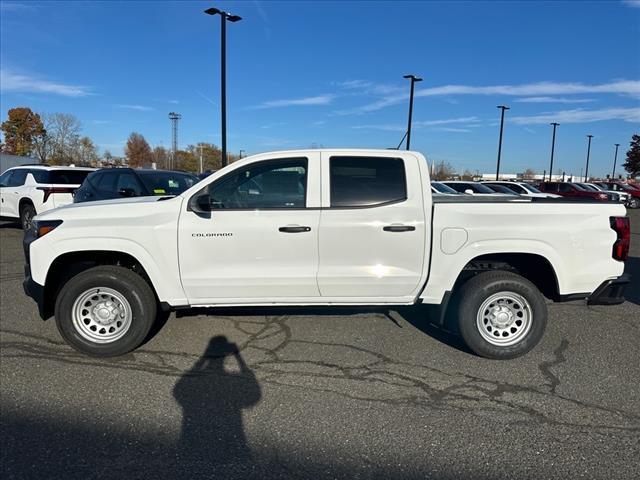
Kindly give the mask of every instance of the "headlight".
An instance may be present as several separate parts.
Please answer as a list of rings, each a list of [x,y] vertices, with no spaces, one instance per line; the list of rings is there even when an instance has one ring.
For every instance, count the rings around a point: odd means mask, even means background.
[[[61,220],[36,220],[34,223],[36,234],[36,238],[39,238],[49,233],[64,222]]]

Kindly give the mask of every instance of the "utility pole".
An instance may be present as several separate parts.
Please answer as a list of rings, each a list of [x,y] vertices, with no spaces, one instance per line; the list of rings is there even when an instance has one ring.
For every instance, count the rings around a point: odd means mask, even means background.
[[[549,181],[553,180],[552,179],[553,166],[554,156],[555,143],[556,133],[556,128],[561,124],[554,122],[553,123],[549,124],[553,126],[552,144],[551,151],[549,177]]]
[[[591,141],[593,137],[593,135],[589,134],[588,136],[587,134],[588,140],[588,147],[586,160],[585,177],[585,182],[588,182],[588,172],[590,155],[590,151]]]
[[[496,180],[499,180],[499,174],[501,158],[501,153],[503,136],[503,132],[504,120],[505,110],[509,110],[509,107],[502,105],[501,106],[497,106],[497,108],[501,109],[501,121],[500,125],[499,144],[497,161]]]
[[[242,159],[243,157],[243,153],[246,151],[242,149],[240,149],[239,154],[239,159]]]
[[[406,146],[406,150],[410,150],[411,131],[412,123],[413,102],[414,96],[414,84],[423,80],[423,79],[415,76],[415,75],[410,74],[408,75],[404,75],[403,78],[410,79],[410,93],[409,108],[408,121]]]
[[[614,144],[616,148],[615,149],[614,161],[612,173],[612,180],[615,180],[615,170],[616,166],[618,149],[620,145],[621,144]]]
[[[203,146],[201,142],[199,145],[200,156],[199,154],[199,173],[203,173]]]
[[[172,146],[170,164],[171,169],[175,168],[176,153],[178,149],[178,122],[181,118],[181,114],[174,112],[170,112],[168,116],[172,124]]]
[[[221,133],[222,167],[227,166],[226,109],[226,22],[229,21],[234,23],[242,19],[240,16],[230,14],[230,13],[222,11],[216,8],[209,8],[203,12],[209,15],[220,15],[221,23]]]

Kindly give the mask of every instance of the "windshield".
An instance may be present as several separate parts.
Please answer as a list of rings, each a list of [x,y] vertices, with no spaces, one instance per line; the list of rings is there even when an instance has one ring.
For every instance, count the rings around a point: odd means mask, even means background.
[[[580,186],[587,190],[594,191],[599,191],[597,187],[588,184],[580,183],[579,186]]]
[[[635,192],[639,190],[638,189],[627,184],[621,184],[621,187],[626,191],[631,191]]]
[[[506,186],[502,185],[491,184],[490,183],[489,188],[495,191],[500,193],[511,194],[517,194],[517,193]]]
[[[526,183],[522,183],[518,185],[522,186],[525,189],[532,193],[542,193],[541,191],[532,185]]]
[[[152,195],[179,195],[199,181],[196,176],[186,173],[166,171],[151,171],[149,172],[137,172],[144,185]]]
[[[448,186],[438,182],[432,182],[431,184],[433,188],[439,192],[440,193],[453,194],[457,194],[458,192]]]
[[[578,190],[583,191],[588,191],[590,190],[580,184],[574,183],[573,182],[574,187]]]

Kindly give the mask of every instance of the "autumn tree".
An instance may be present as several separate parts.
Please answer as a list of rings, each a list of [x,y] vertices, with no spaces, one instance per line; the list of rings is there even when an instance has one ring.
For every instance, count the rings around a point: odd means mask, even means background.
[[[455,175],[455,170],[451,164],[447,162],[442,161],[434,166],[433,170],[432,179],[435,180],[445,180],[449,179]]]
[[[92,166],[96,166],[98,161],[98,154],[96,146],[90,138],[85,136],[79,139],[77,146],[77,150],[74,156],[75,156],[77,162],[82,165]]]
[[[638,177],[640,174],[640,135],[634,134],[630,143],[630,148],[626,154],[626,160],[623,166],[628,173],[629,173],[631,177]]]
[[[174,169],[192,172],[198,172],[198,161],[195,155],[188,151],[178,150],[176,152],[176,156],[174,165]]]
[[[201,142],[196,145],[188,145],[187,150],[198,160],[198,168],[199,164],[200,153],[202,152],[203,164],[203,171],[212,170],[217,170],[222,167],[222,163],[221,159],[222,157],[220,148],[213,144]],[[229,155],[229,163],[233,162],[231,154]]]
[[[157,168],[164,169],[169,169],[170,152],[162,146],[158,146],[153,149],[152,154],[152,160],[156,165]]]
[[[461,176],[461,180],[468,181],[473,181],[475,177],[474,176],[473,171],[472,173],[469,169],[465,169],[462,174]]]
[[[1,124],[1,128],[4,134],[4,140],[3,151],[11,154],[23,156],[31,155],[35,137],[46,133],[43,124],[39,115],[27,107],[12,108],[8,112],[8,119]]]
[[[134,132],[130,134],[125,147],[124,152],[130,166],[134,168],[144,166],[152,161],[152,156],[150,146],[141,134]]]

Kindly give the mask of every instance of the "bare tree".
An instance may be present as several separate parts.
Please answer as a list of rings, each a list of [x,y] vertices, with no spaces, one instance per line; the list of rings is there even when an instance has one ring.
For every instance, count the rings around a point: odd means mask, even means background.
[[[530,168],[528,168],[523,172],[522,177],[522,178],[526,180],[530,180],[534,179],[536,174],[534,170]]]
[[[80,137],[81,125],[78,119],[74,115],[61,113],[45,114],[45,123],[48,136],[51,143],[51,150],[49,155],[53,164],[68,164],[76,161],[74,157],[80,145]]]
[[[445,180],[449,179],[455,175],[455,170],[451,164],[447,162],[442,161],[434,166],[432,178],[434,180]]]

